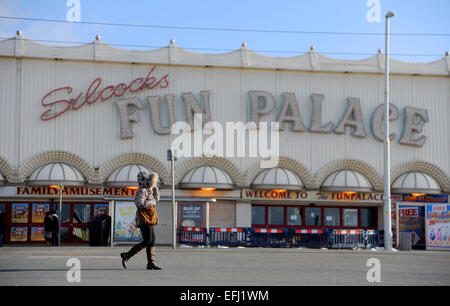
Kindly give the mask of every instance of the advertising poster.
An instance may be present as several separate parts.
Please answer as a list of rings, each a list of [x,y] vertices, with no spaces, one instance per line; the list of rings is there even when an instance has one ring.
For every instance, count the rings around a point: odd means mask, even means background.
[[[29,207],[27,203],[14,203],[12,204],[11,217],[11,223],[28,223],[28,209]]]
[[[444,204],[438,205],[426,205],[426,214],[427,236],[426,243],[427,249],[443,249],[450,250],[450,205]]]
[[[179,208],[178,225],[184,227],[205,227],[205,204],[201,203],[192,203],[180,202]]]
[[[139,242],[141,239],[141,234],[139,229],[135,225],[135,219],[136,207],[134,202],[115,202],[114,223],[114,242]]]
[[[104,204],[94,204],[94,216],[96,216],[109,215],[109,204],[102,203]]]
[[[28,239],[28,228],[26,227],[11,227],[10,236],[10,241],[13,242],[26,242]]]
[[[44,234],[44,227],[32,227],[31,230],[31,241],[45,241]]]
[[[32,206],[32,223],[43,223],[44,221],[45,213],[50,210],[50,205],[46,203],[33,203]]]
[[[411,194],[412,195],[404,195],[403,197],[403,201],[406,202],[424,202],[438,204],[448,203],[448,195],[431,195],[415,196]]]
[[[73,240],[76,241],[89,241],[89,228],[75,227],[73,229]]]
[[[398,205],[399,225],[399,232],[411,232],[412,247],[425,247],[425,226],[423,208],[422,206],[406,205]]]

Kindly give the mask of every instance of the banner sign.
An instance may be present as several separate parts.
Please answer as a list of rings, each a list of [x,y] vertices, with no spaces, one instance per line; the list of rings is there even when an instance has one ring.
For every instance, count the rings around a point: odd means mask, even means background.
[[[426,205],[426,222],[427,234],[426,245],[427,249],[443,249],[450,250],[450,205],[444,205]]]
[[[244,189],[242,192],[242,198],[246,199],[261,200],[272,200],[295,201],[303,201],[310,202],[308,201],[321,202],[357,202],[378,203],[382,203],[383,197],[382,193],[344,192],[334,192],[312,191],[287,191],[265,190],[252,190]]]
[[[425,229],[424,218],[423,207],[414,206],[410,206],[398,205],[399,215],[399,232],[407,232],[411,233],[412,246],[425,246]]]
[[[136,193],[136,190],[123,187],[94,187],[72,186],[64,186],[62,193],[63,197],[104,197],[111,196],[130,197],[134,197]],[[57,189],[51,188],[48,186],[20,186],[15,188],[15,194],[4,194],[7,195],[12,195],[24,197],[48,196],[52,196],[56,197],[59,196],[59,192]]]
[[[419,196],[407,195],[403,195],[403,201],[406,202],[418,202],[437,203],[448,203],[448,195],[427,195]]]
[[[140,229],[136,227],[135,220],[136,207],[134,202],[115,202],[114,221],[114,242],[139,242],[141,239],[141,234]]]

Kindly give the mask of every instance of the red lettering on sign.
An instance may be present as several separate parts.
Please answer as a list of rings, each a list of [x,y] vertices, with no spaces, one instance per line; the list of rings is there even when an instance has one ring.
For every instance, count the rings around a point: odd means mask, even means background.
[[[63,87],[54,90],[45,95],[41,101],[41,105],[45,107],[47,107],[57,105],[62,103],[65,108],[60,111],[53,114],[48,115],[53,109],[51,108],[44,112],[41,116],[41,120],[50,120],[57,117],[61,115],[69,109],[72,103],[72,101],[63,99],[54,101],[52,102],[48,102],[46,101],[48,97],[57,92],[63,91],[67,91],[67,94],[69,94],[73,91],[72,87]],[[78,97],[82,95],[80,93],[80,95]]]
[[[143,82],[144,79],[142,78],[138,78],[134,80],[130,83],[129,87],[129,91],[133,93],[137,92],[141,90],[141,86],[142,86]],[[141,82],[141,84],[140,86],[135,89],[132,88],[135,82],[136,82],[139,81]]]
[[[114,86],[110,85],[111,86],[108,86],[101,90],[99,95],[101,100],[102,100],[102,102],[109,99],[113,96],[114,92]],[[103,94],[108,90],[110,90],[110,92],[109,96],[104,97]]]
[[[418,217],[419,215],[419,213],[418,208],[400,208],[399,211],[399,216],[402,217]]]
[[[97,95],[96,96],[95,95],[96,92],[100,86],[102,82],[102,79],[100,78],[96,78],[91,84],[87,91],[85,100],[88,104],[92,104],[96,102],[100,96],[99,94]],[[95,97],[93,101],[89,99],[93,96],[95,96]],[[92,91],[93,86],[95,86],[95,87]]]
[[[246,190],[246,197],[248,197],[252,198],[253,196],[253,192],[248,190]]]
[[[168,74],[162,76],[159,80],[152,75],[157,66],[154,66],[147,75],[145,79],[141,77],[133,80],[127,85],[123,83],[120,83],[116,85],[109,85],[101,90],[102,80],[100,77],[96,78],[89,86],[85,94],[82,90],[74,99],[69,97],[73,90],[73,88],[69,86],[58,88],[51,91],[44,96],[41,101],[41,105],[48,108],[41,116],[41,120],[44,121],[50,120],[58,117],[70,109],[77,110],[87,103],[88,104],[93,104],[100,99],[103,102],[115,97],[121,97],[128,91],[134,93],[146,89],[153,89],[159,86],[161,88],[165,88],[169,86]],[[56,95],[63,95],[67,97],[56,100],[51,99]]]

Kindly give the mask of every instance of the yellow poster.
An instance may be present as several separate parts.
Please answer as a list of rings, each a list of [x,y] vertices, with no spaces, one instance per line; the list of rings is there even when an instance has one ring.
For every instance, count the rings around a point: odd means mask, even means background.
[[[49,204],[41,203],[36,203],[32,204],[32,223],[43,223],[44,221],[45,214],[48,210],[49,212]]]
[[[11,227],[10,240],[10,241],[21,242],[26,242],[28,238],[28,232],[27,227]]]
[[[11,222],[14,223],[28,223],[28,204],[26,203],[14,203],[12,204],[11,217]]]
[[[44,227],[32,227],[31,230],[31,241],[45,241],[44,234]]]

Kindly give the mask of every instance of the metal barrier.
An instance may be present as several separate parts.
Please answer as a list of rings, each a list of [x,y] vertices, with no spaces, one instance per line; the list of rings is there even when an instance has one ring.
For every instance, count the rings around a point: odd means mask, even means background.
[[[205,245],[207,244],[207,240],[208,234],[206,228],[192,227],[180,227],[179,226],[177,235],[178,241],[178,243],[182,244],[191,245]]]
[[[287,229],[255,228],[233,228],[211,227],[208,235],[207,228],[191,227],[179,227],[177,235],[178,243],[189,245],[232,246],[273,247],[304,247],[317,248],[321,247],[340,248],[366,248],[379,247],[383,246],[383,231],[373,230],[338,230],[316,229],[295,229],[291,228]]]
[[[365,235],[364,230],[332,230],[332,231],[329,237],[329,244],[331,248],[347,248],[364,247],[366,246],[365,239],[364,240]]]
[[[328,247],[328,231],[323,229],[293,229],[289,228],[288,231],[288,239],[291,247],[309,247],[313,248]]]
[[[249,228],[248,230],[250,246],[259,247],[288,247],[287,230],[285,229],[277,229],[255,228]]]
[[[384,245],[383,240],[384,240],[383,233],[384,235],[384,231],[372,230],[368,230],[366,231],[365,232],[365,236],[364,236],[366,248],[381,247]]]
[[[215,227],[211,227],[209,233],[209,245],[214,246],[219,246],[217,245],[226,246],[247,246],[248,242],[248,228],[229,228]]]

